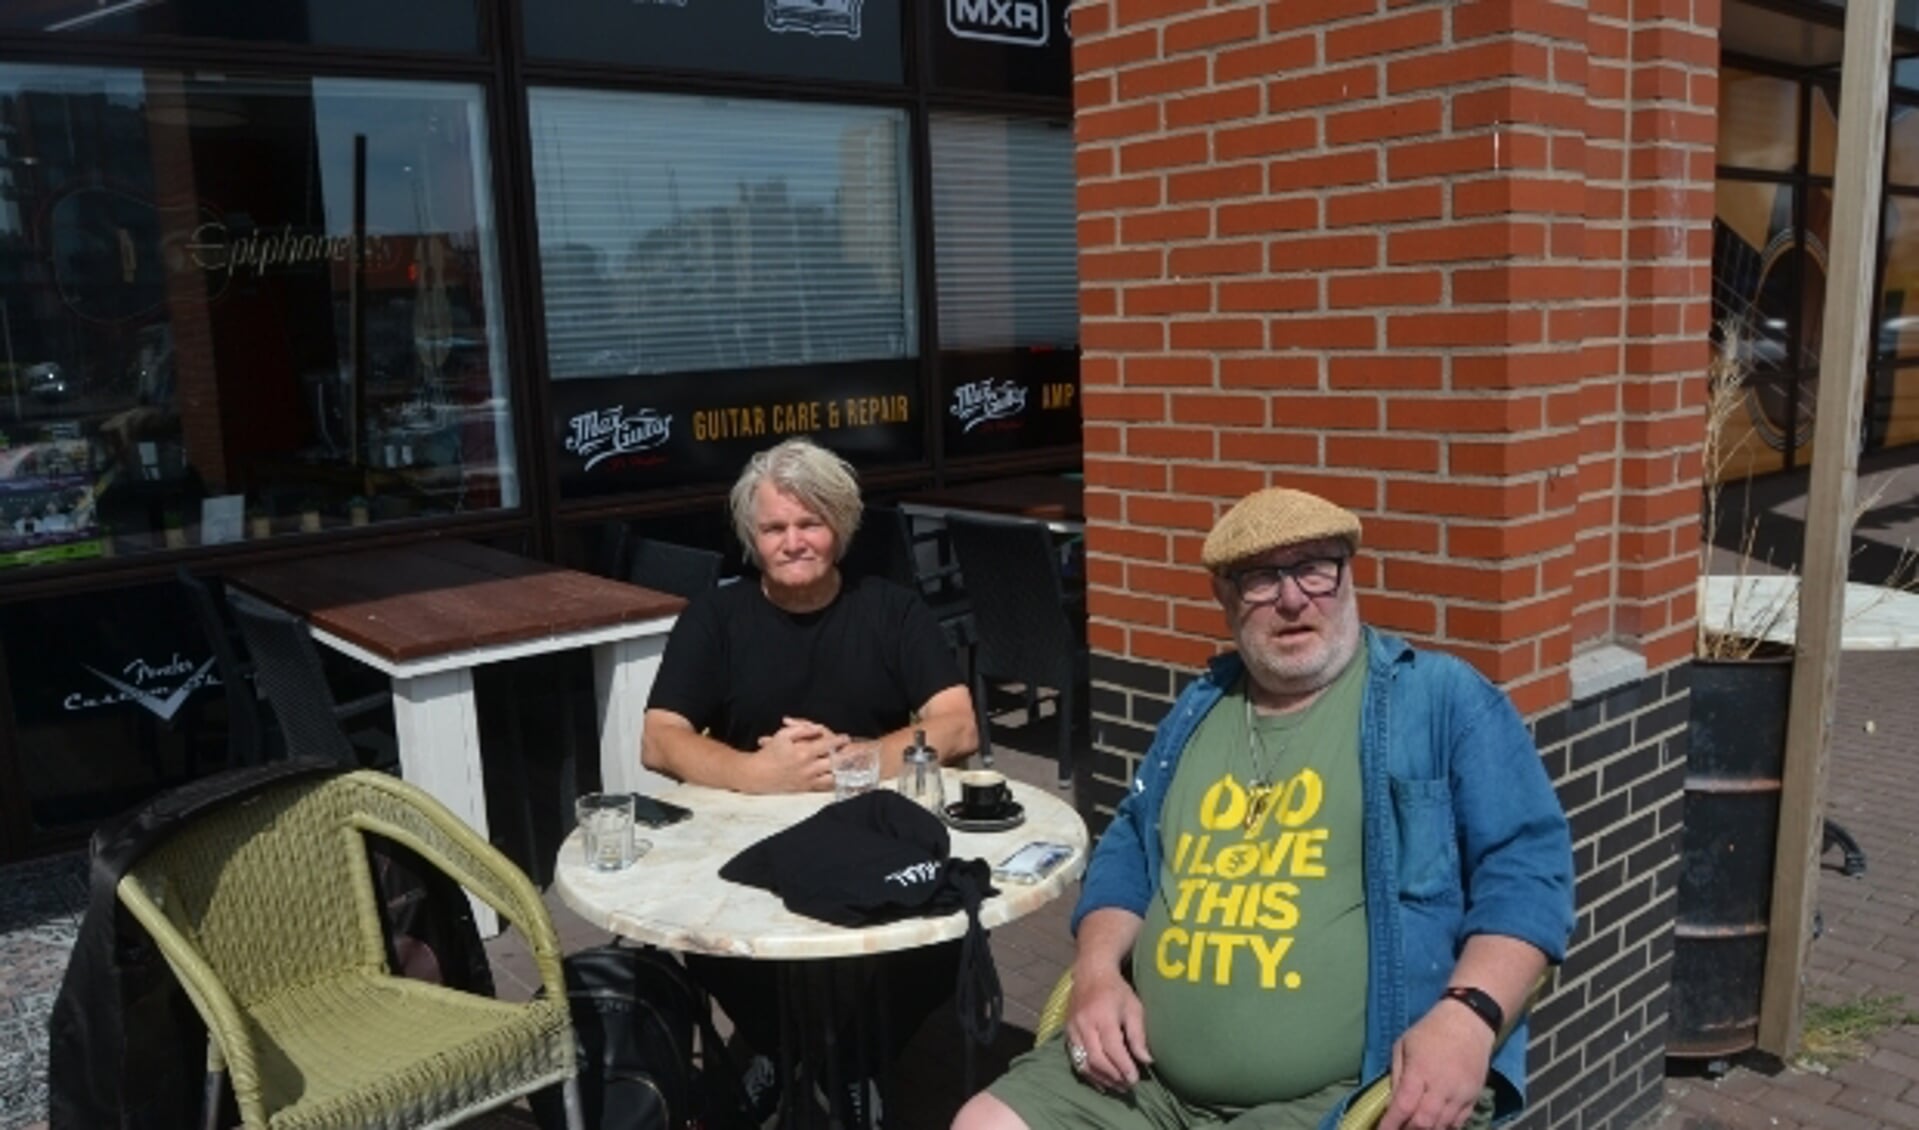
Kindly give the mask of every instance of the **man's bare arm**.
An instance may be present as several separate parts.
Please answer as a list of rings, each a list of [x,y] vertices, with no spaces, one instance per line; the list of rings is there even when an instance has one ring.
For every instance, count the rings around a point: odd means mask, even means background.
[[[1400,1038],[1393,1051],[1393,1101],[1379,1122],[1380,1130],[1461,1125],[1485,1085],[1496,1036],[1482,1019],[1462,1003],[1443,997]],[[1493,997],[1508,1019],[1516,1016],[1548,963],[1546,955],[1528,942],[1498,935],[1475,935],[1468,939],[1448,983],[1452,985],[1478,988]]]
[[[973,700],[967,688],[957,685],[935,693],[918,711],[919,721],[881,736],[881,776],[896,776],[901,768],[903,752],[912,742],[915,730],[925,730],[927,742],[937,751],[942,764],[953,765],[963,761],[978,749],[979,739]]]
[[[733,748],[696,730],[688,719],[676,712],[657,708],[645,711],[640,757],[646,767],[688,783],[746,793],[766,793],[818,791],[832,787],[828,749],[836,738],[821,729],[788,727],[758,751],[750,754]]]
[[[1139,1079],[1140,1065],[1152,1062],[1145,1042],[1143,1005],[1122,973],[1122,962],[1131,950],[1143,925],[1143,918],[1127,910],[1109,906],[1088,913],[1080,922],[1073,971],[1074,982],[1065,1029],[1069,1047],[1082,1047],[1086,1054],[1082,1075],[1101,1088],[1127,1090]]]

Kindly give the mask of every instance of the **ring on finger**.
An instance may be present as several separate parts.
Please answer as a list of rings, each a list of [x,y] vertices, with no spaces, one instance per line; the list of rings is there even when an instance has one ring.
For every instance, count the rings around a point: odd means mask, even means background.
[[[1067,1047],[1067,1052],[1074,1071],[1083,1071],[1086,1067],[1088,1060],[1087,1050],[1081,1044],[1068,1042]]]

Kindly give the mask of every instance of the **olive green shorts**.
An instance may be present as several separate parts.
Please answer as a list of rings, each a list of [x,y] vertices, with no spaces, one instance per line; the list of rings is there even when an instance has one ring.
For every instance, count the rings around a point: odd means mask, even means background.
[[[1058,1036],[1013,1060],[1007,1073],[989,1087],[988,1092],[1013,1109],[1032,1130],[1209,1130],[1216,1127],[1234,1130],[1316,1130],[1327,1112],[1335,1108],[1358,1085],[1356,1080],[1343,1081],[1297,1099],[1244,1109],[1215,1107],[1183,1101],[1147,1069],[1134,1087],[1127,1092],[1104,1092],[1084,1082],[1074,1071]],[[1492,1092],[1484,1091],[1465,1130],[1485,1130],[1490,1127],[1493,1109]]]

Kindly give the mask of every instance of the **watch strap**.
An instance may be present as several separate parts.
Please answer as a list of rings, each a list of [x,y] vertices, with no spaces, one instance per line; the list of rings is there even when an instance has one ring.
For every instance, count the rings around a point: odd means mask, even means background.
[[[1450,986],[1441,994],[1444,998],[1456,1001],[1464,1005],[1488,1025],[1496,1036],[1502,1031],[1504,1024],[1504,1011],[1492,996],[1479,988],[1470,986]]]

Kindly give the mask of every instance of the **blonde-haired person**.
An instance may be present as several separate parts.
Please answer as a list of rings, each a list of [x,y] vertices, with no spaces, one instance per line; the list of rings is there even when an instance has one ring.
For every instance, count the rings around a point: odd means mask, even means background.
[[[945,762],[963,760],[978,746],[972,696],[935,619],[918,594],[880,577],[847,577],[838,566],[858,528],[862,506],[857,478],[847,462],[806,438],[795,438],[752,456],[729,495],[733,525],[758,578],[703,594],[687,606],[670,638],[645,716],[641,756],[646,767],[692,783],[751,793],[820,791],[832,788],[829,752],[849,739],[878,739],[882,746],[882,775],[895,774],[916,722]]]
[[[684,781],[748,793],[823,791],[832,788],[830,752],[850,739],[877,739],[882,745],[882,775],[896,774],[913,728],[922,729],[944,763],[964,760],[979,744],[972,698],[951,649],[919,594],[882,577],[848,576],[838,566],[859,526],[862,505],[856,474],[845,461],[808,439],[794,438],[752,456],[730,492],[733,524],[757,577],[702,593],[682,612],[668,642],[645,714],[641,753],[645,766]],[[775,1090],[753,1086],[773,1079],[769,1052],[778,1046],[777,982],[773,963],[688,955],[687,964],[757,1051],[746,1080],[758,1108],[767,1109]],[[892,954],[881,963],[879,990],[889,999],[895,1052],[953,989],[959,954],[957,942]],[[845,1064],[841,1077],[854,1081],[850,1101],[863,1104],[868,1090],[860,1081],[880,1064]]]

